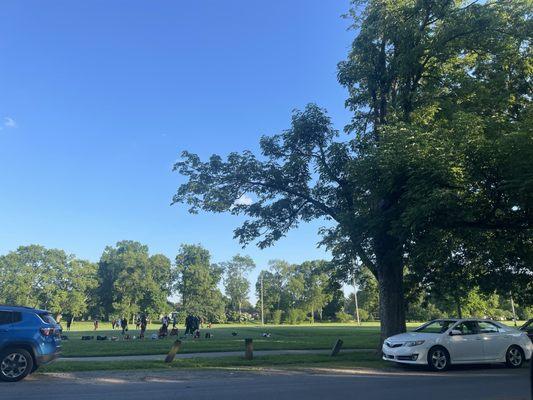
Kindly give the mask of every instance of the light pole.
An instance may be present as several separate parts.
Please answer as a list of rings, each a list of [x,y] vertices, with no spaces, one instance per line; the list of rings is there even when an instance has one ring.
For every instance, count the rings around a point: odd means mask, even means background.
[[[360,319],[358,306],[357,289],[355,277],[355,271],[353,277],[354,295],[355,305],[355,309],[357,324],[361,326]]]
[[[264,325],[264,309],[263,286],[263,274],[261,271],[260,284],[260,288],[261,294],[260,292],[261,298],[261,324]]]
[[[510,299],[512,311],[514,324],[515,328],[517,325],[517,320],[516,316],[514,303],[512,295],[512,293]]]

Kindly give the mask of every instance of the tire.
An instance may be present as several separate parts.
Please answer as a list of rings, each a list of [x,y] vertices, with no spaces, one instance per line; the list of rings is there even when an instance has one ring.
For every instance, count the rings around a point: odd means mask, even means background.
[[[33,359],[31,355],[27,350],[20,348],[10,348],[12,349],[7,349],[0,352],[0,380],[7,382],[16,382],[23,379],[32,372],[34,365]]]
[[[433,371],[441,372],[448,369],[450,365],[450,357],[448,352],[445,348],[441,347],[432,347],[428,353],[428,359],[427,357],[428,367]]]
[[[506,353],[506,365],[510,368],[521,368],[525,360],[525,356],[523,350],[518,346],[514,345],[510,347],[509,348]]]

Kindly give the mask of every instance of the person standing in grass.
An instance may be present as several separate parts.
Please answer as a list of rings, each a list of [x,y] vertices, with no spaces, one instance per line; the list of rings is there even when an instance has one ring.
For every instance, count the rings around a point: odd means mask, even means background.
[[[124,335],[125,333],[128,329],[128,322],[126,318],[126,317],[123,316],[120,321],[121,321],[122,334]]]
[[[99,322],[98,318],[95,318],[94,322],[93,323],[94,327],[94,331],[96,331],[97,330],[99,326]]]
[[[147,319],[145,315],[143,313],[140,319],[140,328],[141,330],[139,338],[144,338],[146,329],[147,327]]]

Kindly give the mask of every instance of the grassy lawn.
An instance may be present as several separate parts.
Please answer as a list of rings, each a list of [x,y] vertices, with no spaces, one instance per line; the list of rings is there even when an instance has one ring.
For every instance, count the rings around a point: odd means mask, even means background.
[[[224,325],[214,326],[210,329],[201,329],[202,336],[207,332],[212,333],[213,339],[193,339],[189,338],[181,339],[183,343],[180,352],[190,353],[194,352],[235,351],[244,350],[244,338],[253,338],[255,350],[314,349],[330,349],[338,338],[343,339],[345,348],[375,349],[379,342],[379,329],[376,325],[372,326],[356,326],[352,324],[315,324],[294,326]],[[70,338],[62,343],[64,357],[163,354],[167,353],[176,337],[159,340],[149,340],[150,335],[157,331],[153,329],[148,331],[145,340],[123,340],[120,331],[105,330],[87,331],[74,326],[72,331],[64,333]],[[114,341],[81,340],[82,335],[97,335],[116,336],[120,340]],[[138,336],[138,331],[131,329],[128,334]],[[270,338],[261,337],[263,332],[267,332],[271,334]],[[184,331],[184,327],[180,327],[180,334]],[[236,336],[231,335],[235,332]]]
[[[189,338],[184,339],[180,352],[185,353],[200,352],[237,351],[244,350],[244,338],[253,338],[255,350],[317,349],[330,349],[339,337],[344,341],[343,348],[374,349],[378,347],[379,339],[379,322],[369,322],[358,326],[353,323],[340,324],[330,323],[318,323],[311,325],[269,325],[263,326],[250,324],[222,325],[216,325],[209,329],[205,328],[201,329],[202,338],[197,340]],[[97,332],[92,330],[92,322],[74,322],[71,332],[64,332],[70,338],[62,343],[64,357],[164,354],[167,353],[176,337],[171,337],[161,340],[149,340],[150,335],[157,331],[158,325],[152,325],[146,335],[147,339],[141,340],[122,340],[119,330],[111,330],[110,323],[101,323],[100,328]],[[81,341],[81,335],[95,335],[115,336],[120,339],[116,341]],[[207,332],[213,333],[213,339],[204,339],[203,335]],[[131,328],[128,334],[138,336],[139,331]],[[260,335],[265,331],[271,334],[271,338],[265,338]],[[417,323],[411,323],[407,326],[411,329],[421,324]],[[179,326],[180,334],[184,332],[184,326]],[[232,336],[233,332],[237,332],[237,336]]]
[[[366,353],[347,353],[332,357],[325,355],[277,355],[256,357],[249,361],[239,357],[179,359],[169,364],[166,364],[162,361],[127,361],[105,362],[73,362],[55,363],[41,368],[38,372],[63,372],[86,371],[125,370],[155,370],[178,369],[218,369],[241,368],[282,367],[326,367],[349,368],[382,368],[389,364],[379,359],[373,352]]]

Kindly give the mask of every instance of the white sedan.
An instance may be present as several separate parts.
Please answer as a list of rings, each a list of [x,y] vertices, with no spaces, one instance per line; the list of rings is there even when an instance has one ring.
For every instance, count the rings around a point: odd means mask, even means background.
[[[428,365],[432,370],[441,371],[446,370],[451,364],[486,363],[505,363],[512,368],[520,368],[524,361],[532,358],[533,344],[526,333],[494,321],[478,319],[443,319],[431,321],[417,328],[413,331],[389,337],[384,342],[382,347],[383,359],[389,361],[406,364]]]

